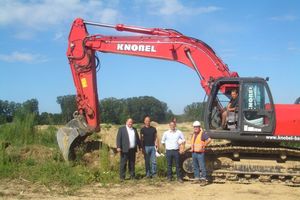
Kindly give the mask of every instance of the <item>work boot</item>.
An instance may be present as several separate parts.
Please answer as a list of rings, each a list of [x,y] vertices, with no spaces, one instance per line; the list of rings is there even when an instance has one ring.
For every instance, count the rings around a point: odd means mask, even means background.
[[[200,183],[200,178],[194,178],[192,182],[193,184]]]
[[[180,178],[177,180],[179,183],[183,183],[184,182],[182,178]]]
[[[202,177],[200,179],[200,186],[204,186],[208,185],[208,180],[206,178]]]

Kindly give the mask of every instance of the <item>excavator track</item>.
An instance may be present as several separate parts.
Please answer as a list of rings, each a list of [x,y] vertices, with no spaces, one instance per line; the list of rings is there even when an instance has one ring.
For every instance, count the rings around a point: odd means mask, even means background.
[[[295,149],[287,147],[283,147],[261,146],[257,147],[253,146],[236,146],[231,144],[217,145],[218,144],[207,147],[206,152],[206,165],[207,171],[210,181],[217,183],[234,182],[248,184],[256,182],[273,183],[281,183],[289,186],[300,187],[300,149]],[[193,171],[191,153],[187,151],[182,156],[182,169],[185,174],[185,178],[190,179],[193,177]]]

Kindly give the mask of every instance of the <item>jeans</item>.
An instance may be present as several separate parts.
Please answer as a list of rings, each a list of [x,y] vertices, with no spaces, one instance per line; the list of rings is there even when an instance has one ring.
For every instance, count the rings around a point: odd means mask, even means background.
[[[205,178],[206,178],[207,174],[206,171],[205,162],[205,158],[204,153],[192,153],[193,164],[194,172],[194,176],[197,180],[198,179],[200,178],[200,168],[201,170],[201,178]]]
[[[157,165],[156,162],[156,151],[155,146],[145,146],[145,159],[146,175],[148,177],[155,176],[156,174]]]
[[[181,174],[180,163],[180,159],[179,150],[166,150],[167,166],[167,175],[168,179],[171,179],[172,177],[172,168],[173,160],[175,160],[175,164],[176,168],[177,179],[181,179]]]

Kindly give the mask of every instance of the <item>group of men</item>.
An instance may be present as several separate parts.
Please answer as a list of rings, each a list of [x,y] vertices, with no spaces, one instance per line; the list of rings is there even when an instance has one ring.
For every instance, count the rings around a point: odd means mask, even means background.
[[[126,172],[126,166],[128,165],[130,175],[130,179],[135,179],[135,167],[136,153],[138,150],[143,152],[145,160],[146,178],[153,178],[157,176],[157,171],[156,154],[159,146],[159,142],[156,128],[150,125],[151,120],[148,115],[144,120],[144,125],[140,131],[140,138],[137,130],[133,126],[133,121],[131,118],[127,119],[125,126],[119,128],[116,141],[117,145],[117,151],[120,152],[120,179],[121,181],[125,180]],[[166,151],[167,167],[167,181],[173,181],[172,169],[173,161],[175,161],[177,182],[183,183],[183,182],[180,164],[180,154],[184,152],[184,145],[186,141],[182,132],[176,128],[176,120],[172,120],[169,124],[169,130],[165,131],[161,139],[161,143],[164,145]],[[194,121],[193,126],[194,130],[191,139],[191,149],[193,162],[195,181],[207,181],[204,154],[205,147],[211,140],[207,134],[202,130],[200,121]]]

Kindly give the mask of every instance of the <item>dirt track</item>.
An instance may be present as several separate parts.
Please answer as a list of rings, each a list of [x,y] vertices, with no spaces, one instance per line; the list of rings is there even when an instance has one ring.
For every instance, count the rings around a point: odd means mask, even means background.
[[[254,183],[249,185],[232,183],[220,184],[212,184],[202,187],[200,185],[189,182],[185,182],[182,184],[175,182],[159,182],[142,180],[134,181],[125,181],[125,183],[107,186],[103,186],[99,183],[84,187],[70,195],[60,192],[62,188],[52,188],[50,189],[45,186],[35,184],[31,184],[21,179],[20,181],[16,181],[0,182],[0,198],[7,199],[69,199],[73,200],[82,199],[97,199],[124,200],[128,199],[133,200],[137,199],[150,200],[174,200],[178,199],[182,200],[187,199],[224,200],[242,199],[249,200],[283,200],[294,200],[299,199],[300,192],[300,188],[286,186],[279,184],[272,184]]]

